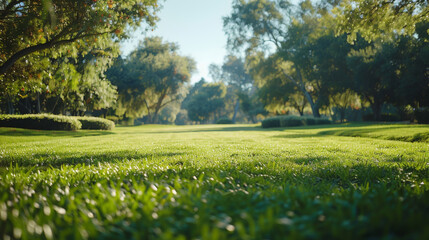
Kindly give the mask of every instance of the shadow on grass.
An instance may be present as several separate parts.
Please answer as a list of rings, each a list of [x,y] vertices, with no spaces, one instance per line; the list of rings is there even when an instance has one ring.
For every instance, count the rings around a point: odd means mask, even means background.
[[[41,167],[45,166],[48,167],[60,168],[63,165],[76,165],[80,164],[91,165],[95,165],[101,163],[115,163],[132,159],[151,160],[154,158],[171,157],[186,154],[182,152],[149,153],[140,153],[133,151],[115,151],[115,152],[95,154],[86,155],[60,154],[36,154],[29,156],[21,156],[9,158],[5,158],[1,159],[0,163],[0,167],[6,167],[13,166],[17,165],[21,167],[34,167],[32,166]]]
[[[321,135],[319,135],[316,133],[314,134],[286,134],[273,136],[273,138],[288,138],[292,139],[299,138],[306,138],[321,137]]]
[[[185,129],[176,128],[178,129],[167,129],[164,131],[158,131],[136,132],[127,132],[127,134],[161,134],[180,133],[189,133],[210,132],[229,132],[250,131],[281,131],[285,130],[282,128],[275,128],[265,129],[260,126],[238,127],[230,126],[232,127],[212,127],[208,126],[206,127],[194,128],[190,127]]]
[[[332,125],[316,127],[306,127],[286,128],[285,131],[290,130],[320,129],[323,131],[316,132],[312,134],[304,133],[303,134],[295,133],[284,134],[275,136],[273,137],[280,138],[309,138],[313,137],[334,136],[360,137],[367,138],[371,138],[389,140],[411,142],[429,142],[429,130],[428,126],[418,126],[414,125],[406,126],[400,125],[396,126],[391,124],[385,126],[381,125],[380,126],[364,124],[353,124],[351,125]],[[403,136],[399,135],[390,135],[385,133],[381,133],[377,135],[378,132],[389,131],[395,131],[404,132],[409,128],[416,129],[422,129],[424,132],[418,132],[412,135]],[[339,129],[335,129],[329,130],[329,128],[337,128],[342,127]],[[425,132],[425,128],[427,131]]]
[[[16,128],[0,128],[0,136],[26,136],[30,137],[35,136],[61,137],[79,137],[98,136],[109,135],[114,134],[116,133],[110,131],[94,130],[90,130],[68,131],[61,131],[39,130],[35,130]]]

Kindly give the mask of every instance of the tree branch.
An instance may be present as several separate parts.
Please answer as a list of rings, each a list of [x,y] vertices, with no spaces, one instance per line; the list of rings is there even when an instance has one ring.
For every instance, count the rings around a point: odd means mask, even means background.
[[[54,47],[55,46],[59,46],[64,44],[71,43],[79,39],[85,38],[86,37],[97,36],[102,35],[107,33],[111,33],[111,31],[106,31],[108,32],[95,33],[82,35],[80,31],[76,36],[72,37],[74,38],[59,40],[55,40],[59,37],[58,36],[54,37],[53,40],[50,41],[43,44],[40,44],[28,47],[17,52],[13,55],[5,62],[0,66],[0,75],[5,74],[8,70],[10,68],[14,65],[13,64],[21,58],[32,53]]]
[[[7,5],[6,6],[3,10],[0,10],[1,14],[1,17],[0,18],[2,19],[6,18],[7,14],[8,16],[10,11],[16,4],[23,1],[17,0],[13,0],[15,1],[12,1]]]

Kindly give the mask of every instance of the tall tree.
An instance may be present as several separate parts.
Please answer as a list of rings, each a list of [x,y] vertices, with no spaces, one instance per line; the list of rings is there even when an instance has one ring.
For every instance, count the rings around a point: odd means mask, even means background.
[[[234,93],[235,97],[234,111],[232,121],[235,123],[241,100],[241,102],[248,98],[253,86],[253,79],[250,75],[245,68],[244,60],[232,55],[228,55],[225,60],[221,67],[214,64],[210,65],[210,75],[217,81],[221,81],[225,83]]]
[[[192,95],[188,95],[188,100],[184,106],[185,109],[187,110],[189,119],[196,122],[207,123],[211,119],[215,120],[220,117],[219,111],[225,106],[224,99],[226,92],[226,86],[222,82],[216,83],[204,83],[201,85],[197,85],[198,89],[195,89]]]
[[[395,84],[397,77],[395,73],[396,69],[395,64],[391,61],[393,50],[389,45],[383,44],[373,44],[361,49],[351,51],[348,62],[349,66],[352,70],[354,83],[353,90],[363,97],[365,101],[369,102],[374,116],[374,120],[378,121],[381,120],[381,115],[382,105],[387,102],[392,102],[394,95]]]
[[[245,48],[247,58],[264,66],[263,68],[267,68],[268,64],[277,64],[272,69],[280,72],[284,81],[293,83],[306,98],[312,109],[314,117],[320,117],[319,109],[323,104],[323,87],[317,79],[313,79],[311,75],[307,74],[307,70],[311,68],[302,58],[302,53],[308,54],[308,47],[309,43],[323,34],[328,31],[332,31],[332,22],[329,15],[325,21],[320,21],[320,16],[328,15],[327,12],[327,7],[316,7],[312,5],[310,1],[301,2],[299,10],[295,12],[293,7],[288,1],[282,0],[236,0],[233,4],[233,10],[232,14],[224,19],[224,28],[228,35],[228,42],[233,49]]]
[[[425,106],[429,106],[429,44],[429,34],[427,30],[429,27],[429,21],[417,25],[415,36],[402,36],[396,41],[392,43],[395,52],[393,60],[397,67],[398,82],[395,87],[396,105],[400,108],[407,105],[411,105],[413,108],[417,108]]]
[[[137,49],[133,51],[125,61],[121,63],[122,59],[119,59],[119,65],[112,71],[107,72],[108,77],[118,88],[120,95],[120,103],[126,104],[126,108],[138,109],[140,115],[145,114],[147,118],[147,123],[156,123],[159,112],[163,107],[170,103],[179,101],[184,98],[184,85],[189,82],[192,73],[195,69],[195,62],[191,58],[178,55],[178,47],[176,44],[162,41],[161,37],[151,37],[144,40]],[[145,112],[142,112],[143,108]]]

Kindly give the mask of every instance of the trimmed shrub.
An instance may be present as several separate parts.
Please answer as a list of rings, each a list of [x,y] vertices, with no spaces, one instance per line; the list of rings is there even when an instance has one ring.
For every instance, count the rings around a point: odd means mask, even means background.
[[[305,117],[291,116],[284,116],[280,117],[280,127],[289,127],[298,126],[309,125],[307,124],[307,120]]]
[[[38,114],[28,114],[26,115],[0,115],[0,127],[10,127],[30,129],[45,130],[76,130],[80,129],[82,125],[80,121],[75,118],[60,115]]]
[[[221,118],[217,120],[216,123],[217,124],[233,124],[235,123],[231,120],[227,118]]]
[[[114,122],[103,118],[93,117],[76,117],[81,123],[82,125],[81,129],[100,130],[111,130],[115,127],[115,123]]]
[[[276,117],[268,118],[262,121],[262,126],[263,128],[284,127],[305,126],[310,125],[314,125],[331,124],[331,120],[324,118],[305,117],[295,116],[278,116]]]
[[[270,118],[264,119],[262,122],[262,127],[265,128],[273,128],[282,126],[280,124],[280,117],[272,117]]]
[[[315,125],[322,125],[331,124],[332,122],[331,120],[324,118],[314,118],[316,121]]]
[[[429,124],[429,108],[420,108],[415,111],[415,119],[416,119],[418,123]]]

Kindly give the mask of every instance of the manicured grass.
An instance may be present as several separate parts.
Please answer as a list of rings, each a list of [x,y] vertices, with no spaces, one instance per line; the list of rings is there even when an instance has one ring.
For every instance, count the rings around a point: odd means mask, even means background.
[[[429,162],[428,125],[383,125],[349,124],[338,125],[267,129],[254,125],[156,126],[120,127],[108,132],[83,130],[74,132],[54,131],[40,131],[6,128],[0,128],[0,238],[47,239],[75,238],[80,239],[317,239],[429,239]]]

